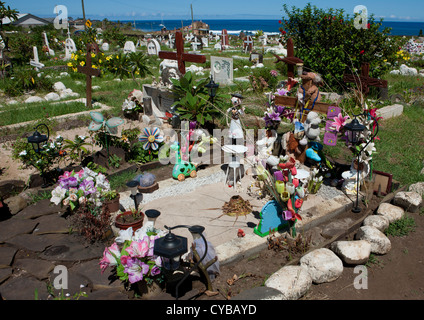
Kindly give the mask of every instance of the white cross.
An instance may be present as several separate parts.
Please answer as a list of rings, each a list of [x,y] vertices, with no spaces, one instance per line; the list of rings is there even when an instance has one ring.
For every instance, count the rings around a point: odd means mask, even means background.
[[[200,43],[199,43],[197,38],[195,38],[195,42],[194,40],[191,44],[193,48],[193,50],[196,50],[194,51],[198,50],[198,47],[202,44]]]
[[[247,36],[246,39],[245,41],[244,39],[244,52],[246,53],[250,44],[252,47],[253,50],[253,41],[251,36]]]
[[[44,67],[44,64],[40,63],[39,60],[38,55],[38,51],[36,46],[33,47],[34,56],[34,60],[31,59],[30,61],[30,65],[35,67],[36,71],[40,71],[38,70]]]

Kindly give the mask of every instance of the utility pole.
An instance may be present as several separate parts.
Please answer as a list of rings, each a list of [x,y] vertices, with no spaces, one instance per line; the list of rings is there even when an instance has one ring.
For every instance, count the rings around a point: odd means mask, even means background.
[[[190,5],[191,9],[191,13],[192,25],[191,23],[192,27],[192,32],[194,35],[194,27],[193,12],[193,8],[191,3]]]
[[[84,21],[84,30],[86,30],[86,19],[84,5],[84,0],[81,0],[82,2],[83,19]]]

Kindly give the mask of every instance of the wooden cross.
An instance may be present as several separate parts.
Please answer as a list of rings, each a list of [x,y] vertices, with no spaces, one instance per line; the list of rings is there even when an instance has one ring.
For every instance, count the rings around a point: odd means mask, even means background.
[[[87,44],[87,49],[86,62],[85,66],[77,66],[78,72],[85,74],[86,74],[86,107],[91,107],[92,105],[92,76],[100,76],[100,71],[101,70],[92,68],[91,55],[92,51],[93,52],[97,54],[99,51],[97,44],[96,45],[92,44]]]
[[[248,52],[247,51],[251,52],[253,48],[253,46],[254,44],[251,36],[248,36],[244,38],[244,52]]]
[[[386,80],[382,80],[370,77],[369,74],[370,67],[369,63],[363,63],[361,69],[361,73],[359,76],[355,75],[349,75],[345,74],[343,78],[343,81],[347,83],[350,82],[354,82],[359,89],[362,94],[362,95],[366,96],[369,92],[369,87],[374,86],[372,87],[386,88],[388,87],[388,83]]]
[[[280,106],[284,106],[289,107],[293,109],[297,106],[298,98],[296,97],[275,95],[274,104]],[[331,104],[319,102],[316,102],[312,111],[314,111],[322,114],[326,114],[328,113],[328,109],[331,107],[338,106],[335,103]]]
[[[286,63],[288,66],[288,77],[290,78],[294,78],[295,74],[294,73],[294,69],[295,65],[299,64],[303,64],[303,60],[300,59],[294,56],[294,48],[293,41],[290,37],[287,42],[287,56],[284,58],[280,58],[278,55],[274,54],[274,55],[277,59],[276,63],[281,62],[279,61]]]
[[[206,56],[202,55],[184,53],[184,43],[181,31],[177,31],[175,35],[175,43],[177,52],[159,51],[159,58],[163,59],[178,60],[178,65],[179,71],[184,75],[186,72],[185,66],[185,62],[204,63],[206,62]]]

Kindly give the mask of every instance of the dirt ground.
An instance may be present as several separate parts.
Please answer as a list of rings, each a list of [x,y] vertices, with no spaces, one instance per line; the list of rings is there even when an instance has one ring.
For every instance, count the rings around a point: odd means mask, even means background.
[[[366,275],[361,271],[355,271],[355,266],[345,266],[342,274],[336,281],[317,285],[313,284],[305,296],[300,300],[419,300],[424,299],[424,279],[422,275],[424,256],[424,215],[416,213],[407,213],[407,215],[414,218],[416,226],[414,231],[403,237],[395,237],[389,236],[392,246],[390,252],[385,255],[373,255],[366,265],[368,281],[359,283],[364,284],[364,289],[355,289],[354,283],[355,277]],[[221,267],[220,274],[213,282],[213,290],[218,293],[212,297],[204,294],[197,299],[202,300],[230,300],[243,291],[258,286],[262,286],[270,275],[282,267],[292,259],[300,258],[304,254],[300,252],[292,252],[290,256],[287,250],[281,251],[266,249],[259,254],[230,265]],[[356,231],[347,236],[345,240],[353,240]]]

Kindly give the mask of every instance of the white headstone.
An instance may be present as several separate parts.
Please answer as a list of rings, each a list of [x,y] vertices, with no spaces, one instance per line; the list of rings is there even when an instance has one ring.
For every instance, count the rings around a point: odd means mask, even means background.
[[[101,47],[103,51],[109,51],[109,44],[105,42],[101,45],[103,46]]]
[[[198,50],[202,49],[202,41],[201,43],[197,37],[194,37],[193,42],[192,40],[191,45],[194,51],[198,51]]]
[[[37,71],[45,66],[43,64],[39,62],[38,54],[38,50],[36,46],[33,47],[34,59],[32,60],[30,60],[30,65],[35,67],[36,71]]]
[[[71,59],[71,54],[77,51],[77,49],[75,43],[72,38],[67,38],[65,41],[65,57],[64,59],[65,61]]]
[[[161,49],[159,42],[155,39],[151,39],[147,44],[147,51],[149,55],[158,55],[158,54]]]
[[[201,40],[204,47],[208,47],[209,41],[210,40],[206,37],[202,37]]]
[[[43,34],[44,43],[48,50],[48,54],[51,56],[54,56],[55,54],[53,50],[51,49],[50,49],[48,40],[46,32],[41,33]]]
[[[133,42],[131,41],[127,41],[124,46],[124,53],[127,54],[132,52],[136,52],[135,46]]]
[[[218,50],[222,50],[221,44],[219,43],[217,43],[214,45],[214,49]]]
[[[233,58],[228,58],[211,56],[211,73],[215,82],[217,83],[224,84],[231,84],[233,81]]]

